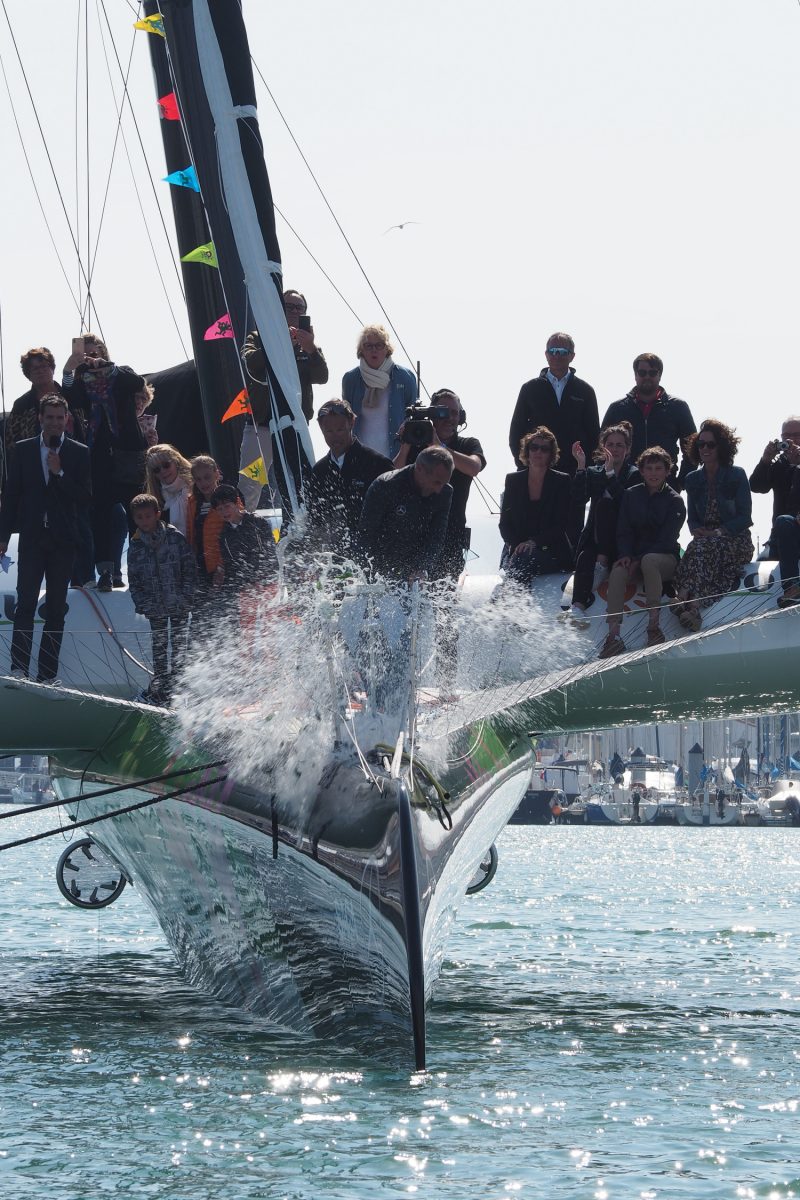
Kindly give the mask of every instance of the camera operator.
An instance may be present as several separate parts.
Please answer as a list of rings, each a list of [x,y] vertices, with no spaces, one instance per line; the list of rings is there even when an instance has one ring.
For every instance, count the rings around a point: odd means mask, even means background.
[[[452,390],[444,388],[433,393],[429,409],[417,405],[411,410],[397,433],[402,445],[394,459],[395,467],[400,468],[415,461],[421,449],[428,445],[437,445],[446,448],[452,456],[454,469],[450,482],[453,494],[443,550],[431,574],[432,579],[450,577],[457,581],[464,567],[464,551],[469,548],[469,531],[466,524],[466,509],[472,480],[484,469],[486,462],[480,442],[476,438],[460,436],[457,431],[467,420],[459,398]]]
[[[773,491],[773,522],[770,538],[770,556],[779,559],[783,594],[778,603],[780,607],[800,603],[800,486],[800,417],[792,416],[784,420],[780,439],[773,439],[767,445],[749,480],[751,492],[763,494]]]

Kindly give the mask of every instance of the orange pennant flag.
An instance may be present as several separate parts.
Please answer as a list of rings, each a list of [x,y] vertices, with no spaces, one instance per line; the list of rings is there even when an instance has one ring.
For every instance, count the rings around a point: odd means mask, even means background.
[[[252,410],[249,401],[247,389],[243,389],[233,400],[224,414],[221,419],[221,423],[238,416],[252,414]]]

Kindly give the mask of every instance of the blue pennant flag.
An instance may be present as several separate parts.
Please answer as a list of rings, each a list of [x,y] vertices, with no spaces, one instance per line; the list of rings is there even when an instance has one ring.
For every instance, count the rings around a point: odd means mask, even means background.
[[[167,182],[176,186],[188,187],[199,193],[200,189],[199,183],[194,166],[192,164],[183,170],[176,171],[163,178]]]

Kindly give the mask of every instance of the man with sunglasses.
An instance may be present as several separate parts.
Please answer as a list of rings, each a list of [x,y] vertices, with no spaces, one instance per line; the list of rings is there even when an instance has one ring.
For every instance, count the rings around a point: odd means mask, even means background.
[[[574,340],[568,333],[556,332],[547,339],[545,353],[547,365],[536,378],[522,384],[510,425],[509,446],[516,466],[518,461],[521,439],[537,426],[545,426],[555,434],[559,450],[559,469],[573,477],[578,468],[572,453],[573,443],[580,441],[587,459],[591,460],[598,443],[600,429],[596,394],[592,387],[577,376],[571,364],[575,356]]]
[[[545,425],[555,436],[559,452],[559,470],[573,477],[577,471],[578,465],[572,451],[573,444],[580,442],[587,460],[591,460],[598,443],[600,429],[596,394],[592,387],[577,376],[571,364],[575,356],[574,340],[567,332],[556,332],[547,339],[545,350],[547,365],[536,378],[525,383],[521,388],[510,426],[509,445],[516,466],[522,439],[534,428]],[[571,501],[567,532],[571,545],[576,546],[584,523],[585,505]]]
[[[684,447],[689,436],[697,430],[687,402],[669,394],[661,385],[663,362],[656,354],[648,352],[637,355],[633,363],[635,386],[624,398],[611,404],[603,419],[602,428],[628,421],[632,427],[631,461],[635,461],[644,450],[654,446],[661,446],[677,465],[679,447],[682,455],[680,471],[675,466],[667,482],[672,487],[682,491],[685,475],[695,467],[686,456]]]

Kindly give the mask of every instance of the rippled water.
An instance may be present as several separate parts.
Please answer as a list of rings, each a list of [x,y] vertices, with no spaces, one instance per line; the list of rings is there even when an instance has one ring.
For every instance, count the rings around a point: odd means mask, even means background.
[[[2,1076],[0,1083],[0,1194],[7,1200],[73,1200],[123,1194],[184,1200],[395,1196],[625,1200],[800,1197],[800,970],[797,947],[800,840],[796,830],[515,828],[500,839],[500,871],[487,892],[466,902],[429,1020],[429,1073],[414,1076],[404,1064],[380,1065],[345,1050],[272,1033],[183,986],[157,928],[133,888],[100,914],[84,914],[63,902],[52,879],[59,838],[0,857]],[[15,819],[0,826],[5,837],[30,831],[35,822]]]

